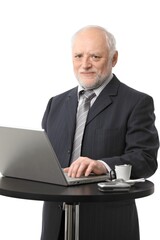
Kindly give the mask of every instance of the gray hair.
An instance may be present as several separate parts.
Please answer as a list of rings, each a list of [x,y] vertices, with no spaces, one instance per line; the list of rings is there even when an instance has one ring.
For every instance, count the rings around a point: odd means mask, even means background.
[[[100,26],[94,25],[89,25],[87,26],[82,28],[75,33],[72,38],[72,44],[73,44],[76,37],[78,33],[79,33],[85,30],[94,28],[97,29],[98,29],[105,33],[106,37],[106,42],[109,50],[109,54],[111,58],[112,58],[116,51],[116,40],[114,36],[114,35],[104,28]]]

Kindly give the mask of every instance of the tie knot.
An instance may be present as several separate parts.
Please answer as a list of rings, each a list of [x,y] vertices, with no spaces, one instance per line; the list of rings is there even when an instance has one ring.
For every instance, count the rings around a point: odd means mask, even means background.
[[[84,92],[84,97],[88,100],[90,100],[95,97],[96,94],[95,94],[93,90],[87,90],[85,91]]]

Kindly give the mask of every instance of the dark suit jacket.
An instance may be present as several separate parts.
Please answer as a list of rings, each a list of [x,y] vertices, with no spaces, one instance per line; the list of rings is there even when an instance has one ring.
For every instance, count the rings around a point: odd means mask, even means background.
[[[155,118],[153,101],[151,97],[143,93],[137,91],[129,87],[122,83],[114,76],[110,82],[101,93],[91,108],[88,115],[82,146],[81,156],[85,156],[97,160],[103,160],[113,169],[115,165],[122,164],[132,164],[132,178],[149,177],[157,170],[157,152],[159,144],[157,131],[154,124]],[[71,154],[75,128],[77,107],[78,103],[77,96],[77,87],[50,99],[43,119],[42,126],[47,133],[62,167],[66,167],[70,165]],[[135,207],[133,203],[127,202],[124,208],[124,203],[112,203],[110,207],[104,203],[97,207],[90,204],[82,204],[80,211],[80,229],[84,232],[90,229],[94,232],[93,236],[89,235],[80,235],[82,240],[104,239],[100,237],[106,236],[113,226],[113,212],[116,217],[124,215],[124,209],[128,216],[133,210],[134,222],[137,218]],[[44,215],[43,230],[45,229],[44,222],[48,222],[49,226],[49,218],[47,214],[51,209],[48,202],[48,206],[44,204]],[[55,215],[60,216],[54,203],[52,209]],[[113,239],[125,239],[126,237],[118,238],[120,231],[119,229],[116,237],[113,232]],[[54,234],[52,231],[52,235],[56,240],[56,229]],[[104,218],[109,214],[110,221]],[[59,223],[55,220],[57,230]],[[111,228],[108,230],[109,222],[111,222]],[[125,209],[130,205],[129,212]],[[118,211],[113,211],[113,209],[122,209]],[[133,239],[136,240],[136,233],[135,233]],[[46,238],[41,239],[50,240],[50,237]],[[54,220],[52,218],[52,229]],[[126,221],[126,215],[123,220]],[[129,225],[131,221],[127,220]],[[118,205],[122,207],[117,208]],[[96,226],[102,226],[99,228]],[[112,239],[110,234],[110,240]],[[126,238],[128,240],[132,238]]]

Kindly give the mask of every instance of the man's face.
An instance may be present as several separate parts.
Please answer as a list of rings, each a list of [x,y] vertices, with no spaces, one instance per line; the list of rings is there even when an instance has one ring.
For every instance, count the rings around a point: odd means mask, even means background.
[[[117,58],[113,60],[109,58],[109,53],[105,34],[101,31],[99,29],[95,29],[91,28],[93,29],[87,29],[83,31],[78,33],[75,38],[73,44],[72,52],[73,62],[73,66],[75,75],[79,82],[82,87],[86,89],[91,89],[98,88],[112,72],[112,68],[116,63]]]

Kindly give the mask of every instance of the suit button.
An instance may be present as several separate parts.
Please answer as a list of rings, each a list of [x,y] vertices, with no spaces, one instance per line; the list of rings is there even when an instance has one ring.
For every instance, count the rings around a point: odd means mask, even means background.
[[[65,209],[65,203],[63,201],[63,203],[58,205],[58,208],[62,211],[66,210]]]
[[[67,153],[70,154],[71,152],[72,151],[68,150]]]
[[[58,207],[60,210],[63,210],[63,206],[59,204]]]

